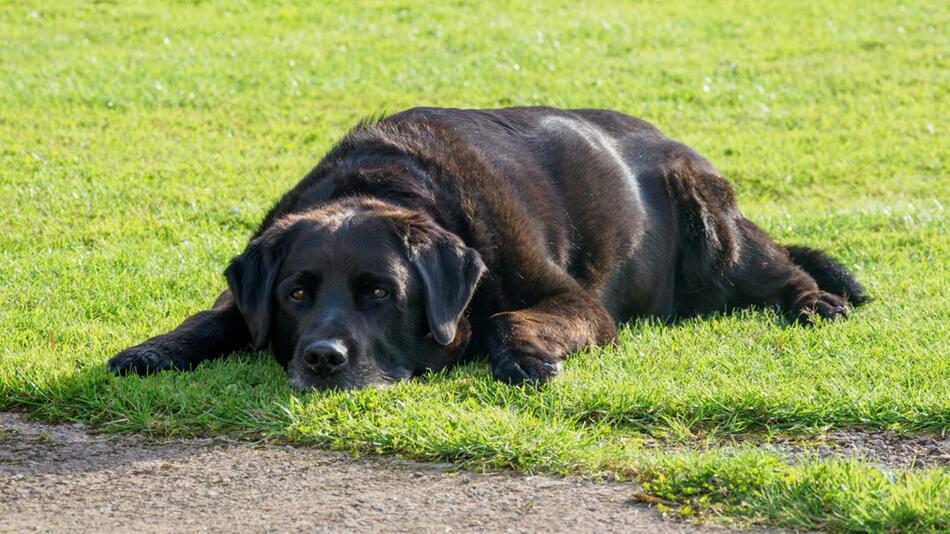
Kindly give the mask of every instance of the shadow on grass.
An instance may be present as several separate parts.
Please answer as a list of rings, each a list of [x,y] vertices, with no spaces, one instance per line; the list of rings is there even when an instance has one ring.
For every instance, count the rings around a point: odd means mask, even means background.
[[[344,437],[352,428],[395,424],[412,425],[435,432],[458,427],[456,420],[492,420],[518,432],[548,423],[589,440],[605,434],[636,440],[650,439],[660,443],[689,445],[701,440],[729,441],[774,433],[813,435],[825,428],[940,431],[950,427],[950,412],[932,403],[896,405],[889,396],[850,398],[846,395],[816,399],[801,398],[800,391],[771,384],[709,386],[699,375],[709,370],[691,367],[692,342],[720,346],[719,336],[745,337],[749,334],[810,340],[811,329],[787,324],[775,312],[743,311],[664,323],[654,320],[633,321],[622,328],[618,346],[586,350],[568,359],[565,374],[547,385],[512,387],[492,380],[488,361],[482,356],[446,372],[432,373],[389,388],[354,391],[299,392],[289,387],[283,370],[268,352],[242,352],[225,359],[206,362],[191,372],[164,372],[146,377],[114,377],[100,364],[43,376],[43,369],[23,370],[12,392],[0,392],[8,405],[27,406],[44,420],[89,422],[106,431],[139,431],[149,435],[185,437],[227,434],[253,439],[274,436],[346,446]],[[657,350],[681,350],[678,372],[670,372],[671,361],[652,354]]]
[[[287,384],[283,371],[268,353],[238,353],[228,359],[206,362],[190,372],[167,371],[144,377],[135,376],[117,377],[106,370],[104,365],[86,366],[76,371],[41,377],[20,376],[21,388],[6,395],[7,409],[18,406],[25,407],[42,419],[55,422],[81,422],[94,425],[105,432],[137,431],[156,436],[190,437],[229,433],[250,437],[276,435],[287,425],[286,410],[292,392]]]

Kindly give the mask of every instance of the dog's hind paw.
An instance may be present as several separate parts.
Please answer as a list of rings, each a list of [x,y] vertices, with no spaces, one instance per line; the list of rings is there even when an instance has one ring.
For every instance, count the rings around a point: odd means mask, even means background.
[[[121,351],[107,362],[107,368],[115,374],[122,375],[133,373],[140,375],[146,375],[169,369],[177,368],[171,354],[159,347],[146,343]]]
[[[823,291],[818,291],[817,293],[800,301],[792,318],[796,322],[807,325],[814,324],[815,320],[819,317],[824,320],[835,320],[844,319],[848,317],[850,313],[850,309],[847,301],[842,297]]]

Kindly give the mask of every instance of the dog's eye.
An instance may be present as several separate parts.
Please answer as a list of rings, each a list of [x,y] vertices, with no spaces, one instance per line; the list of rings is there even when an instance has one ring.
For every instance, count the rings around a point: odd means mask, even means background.
[[[300,288],[296,288],[291,291],[290,296],[291,299],[299,302],[304,300],[306,296],[304,289]]]
[[[390,294],[387,290],[381,287],[373,288],[370,294],[372,298],[378,300],[386,298]]]

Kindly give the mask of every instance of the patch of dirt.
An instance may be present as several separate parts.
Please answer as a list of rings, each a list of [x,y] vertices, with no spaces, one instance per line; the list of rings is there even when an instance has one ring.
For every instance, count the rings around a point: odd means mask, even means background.
[[[150,532],[321,531],[456,532],[618,531],[657,534],[725,531],[662,519],[654,509],[631,500],[638,487],[631,484],[598,483],[558,478],[522,476],[508,473],[478,474],[454,470],[453,466],[425,464],[378,457],[356,459],[346,454],[282,445],[261,446],[215,439],[180,440],[151,443],[137,436],[90,435],[82,425],[47,425],[30,422],[18,414],[0,413],[0,532],[126,531]]]
[[[809,456],[816,456],[820,458],[843,457],[847,458],[856,457],[868,462],[887,468],[907,468],[950,467],[950,436],[920,435],[905,435],[887,431],[852,431],[834,430],[805,441],[773,442],[767,446],[787,456],[793,461]]]
[[[781,435],[769,438],[761,434],[741,434],[692,439],[687,441],[667,441],[655,438],[644,438],[643,447],[658,449],[690,451],[705,450],[711,447],[730,449],[736,444],[759,448],[782,456],[786,461],[794,463],[814,458],[825,459],[847,459],[854,458],[887,469],[914,469],[940,467],[950,467],[950,435],[922,434],[903,434],[891,431],[831,430],[815,435]]]

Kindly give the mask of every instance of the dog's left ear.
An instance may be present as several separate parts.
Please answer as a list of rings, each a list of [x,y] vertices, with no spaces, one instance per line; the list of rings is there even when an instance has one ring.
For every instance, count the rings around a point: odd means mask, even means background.
[[[478,282],[486,268],[478,252],[464,245],[459,238],[452,234],[442,231],[435,235],[430,235],[424,241],[410,246],[410,260],[424,287],[425,295],[427,318],[433,337],[439,344],[446,346],[452,343],[456,336],[458,324],[473,295]]]

